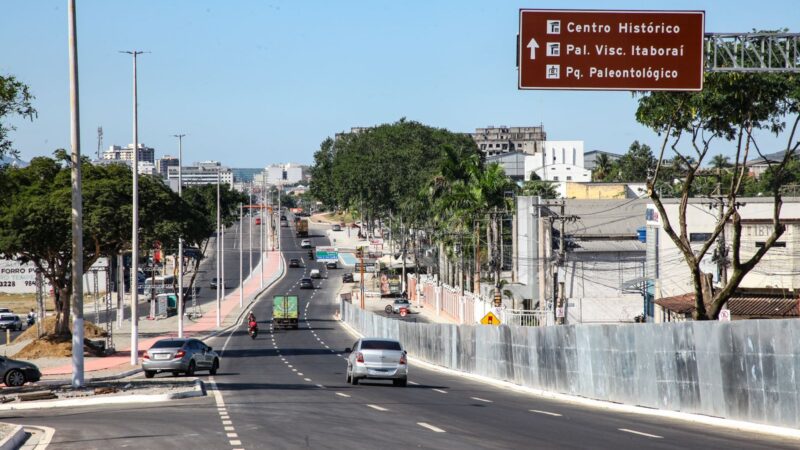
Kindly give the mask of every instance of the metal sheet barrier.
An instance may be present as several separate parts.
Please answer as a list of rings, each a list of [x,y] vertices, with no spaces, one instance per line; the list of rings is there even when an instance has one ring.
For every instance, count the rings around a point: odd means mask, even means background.
[[[690,322],[657,324],[575,325],[545,327],[426,324],[394,320],[363,311],[346,302],[341,302],[341,319],[365,335],[398,338],[412,355],[434,364],[538,389],[639,406],[701,414],[792,428],[800,427],[800,323],[797,319]]]

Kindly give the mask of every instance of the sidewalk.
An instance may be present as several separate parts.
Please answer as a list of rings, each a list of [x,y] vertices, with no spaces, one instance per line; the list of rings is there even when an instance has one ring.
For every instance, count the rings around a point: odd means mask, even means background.
[[[262,290],[259,270],[263,271],[264,288],[268,287],[283,275],[284,267],[281,253],[269,251],[244,282],[243,305],[239,308],[240,289],[236,288],[225,296],[221,303],[221,327],[216,327],[217,306],[216,302],[212,302],[209,309],[203,312],[202,317],[194,321],[184,317],[184,337],[205,337],[235,324],[243,313],[248,310],[251,304]],[[130,365],[130,318],[119,328],[114,323],[113,336],[117,352],[108,357],[84,357],[84,370],[98,376],[119,372],[120,369],[133,370],[139,367]],[[176,337],[178,320],[177,315],[161,320],[139,320],[139,339],[138,348],[140,357],[155,341],[168,337]],[[71,358],[43,358],[38,360],[33,360],[42,370],[44,378],[67,375],[72,373]],[[147,310],[147,301],[139,303],[139,311]]]

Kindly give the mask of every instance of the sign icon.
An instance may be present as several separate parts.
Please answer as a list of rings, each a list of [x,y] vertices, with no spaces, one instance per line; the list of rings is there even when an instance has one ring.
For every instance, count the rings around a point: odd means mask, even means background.
[[[556,42],[548,42],[546,48],[546,55],[549,57],[556,57],[560,56],[560,43]]]
[[[731,321],[731,313],[729,309],[722,309],[719,311],[718,320],[721,321]]]
[[[559,20],[547,20],[547,24],[546,31],[547,29],[547,34],[560,34],[561,32],[561,21]]]
[[[502,323],[501,322],[493,312],[489,312],[481,319],[480,323],[484,325],[491,325],[498,326]]]
[[[547,65],[546,68],[546,78],[549,79],[559,79],[560,77],[560,65],[556,64],[552,65]]]
[[[527,46],[530,50],[530,58],[531,60],[535,60],[535,52],[536,50],[539,46],[535,39],[531,39]]]

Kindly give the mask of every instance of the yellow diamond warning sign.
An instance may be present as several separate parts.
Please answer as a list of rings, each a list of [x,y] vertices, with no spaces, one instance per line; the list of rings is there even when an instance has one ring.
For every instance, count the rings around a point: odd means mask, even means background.
[[[497,326],[501,324],[501,322],[496,315],[492,312],[488,312],[481,320],[480,323],[486,325],[493,325]]]

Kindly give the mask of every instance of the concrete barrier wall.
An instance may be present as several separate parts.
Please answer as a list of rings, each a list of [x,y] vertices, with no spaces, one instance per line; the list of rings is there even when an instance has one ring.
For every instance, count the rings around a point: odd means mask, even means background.
[[[707,415],[792,428],[800,427],[800,320],[756,320],[725,322],[690,322],[655,324],[577,325],[542,327],[524,327],[436,324],[425,324],[393,320],[365,312],[346,302],[342,302],[342,320],[366,336],[395,338],[401,341],[411,355],[440,366],[506,381],[538,389],[633,405]]]

